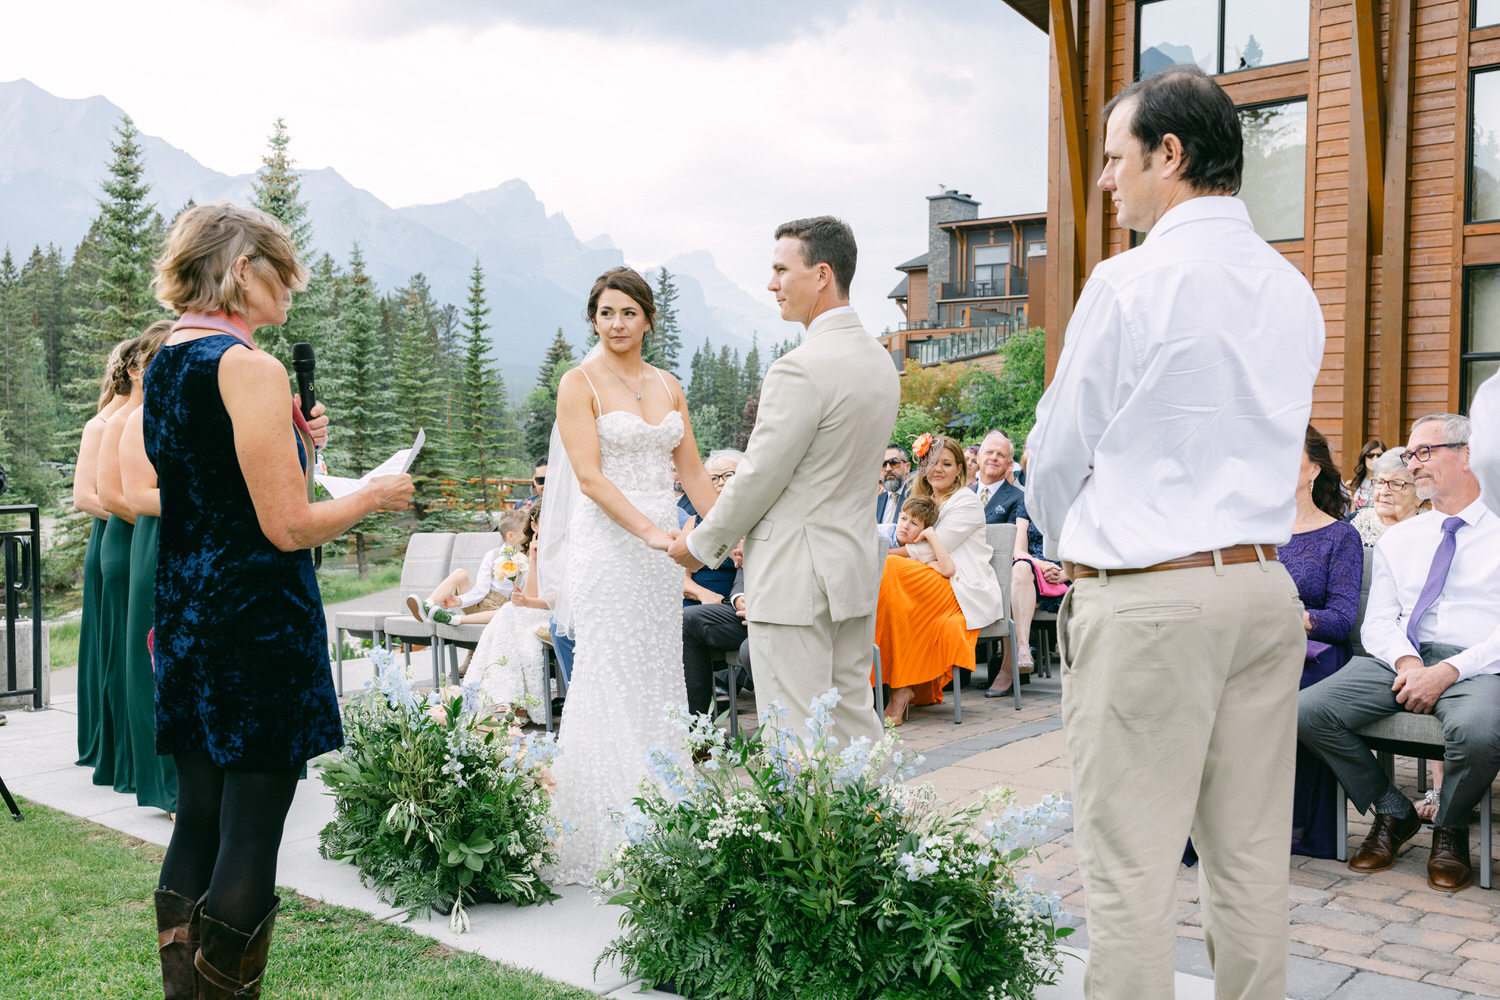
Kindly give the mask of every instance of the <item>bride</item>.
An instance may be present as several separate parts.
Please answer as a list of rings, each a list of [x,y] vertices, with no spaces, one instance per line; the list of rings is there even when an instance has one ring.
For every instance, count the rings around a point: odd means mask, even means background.
[[[686,398],[676,378],[644,362],[642,342],[654,324],[655,308],[651,288],[637,272],[621,266],[601,274],[589,294],[587,313],[600,342],[560,383],[542,515],[539,560],[541,594],[553,607],[558,629],[577,640],[570,689],[560,732],[554,807],[558,816],[577,825],[572,837],[561,844],[557,869],[545,873],[549,881],[589,884],[621,838],[609,812],[624,809],[635,796],[651,744],[667,746],[677,735],[665,716],[669,705],[686,705],[681,639],[683,569],[664,554],[678,526],[671,471],[674,461],[689,499],[705,514],[717,497],[700,459],[688,419]]]

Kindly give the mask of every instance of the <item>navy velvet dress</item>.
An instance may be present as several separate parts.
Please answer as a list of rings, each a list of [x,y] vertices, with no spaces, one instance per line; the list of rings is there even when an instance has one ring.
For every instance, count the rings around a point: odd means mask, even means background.
[[[214,335],[160,349],[145,375],[144,434],[147,454],[159,475],[162,511],[155,590],[156,741],[158,754],[206,751],[217,765],[231,769],[269,771],[295,767],[344,743],[329,663],[325,622],[310,551],[280,552],[262,533],[235,451],[233,430],[218,389],[219,363],[226,351],[244,344],[230,335]],[[288,433],[295,435],[288,412]]]

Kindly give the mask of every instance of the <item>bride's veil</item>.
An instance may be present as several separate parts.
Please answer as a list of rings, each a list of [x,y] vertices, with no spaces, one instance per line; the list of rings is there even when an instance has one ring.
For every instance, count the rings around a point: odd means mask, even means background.
[[[570,528],[573,514],[581,497],[577,479],[561,440],[557,424],[554,420],[549,447],[546,484],[538,537],[538,594],[549,604],[557,631],[570,637],[574,635],[572,612],[567,592],[566,579]],[[580,365],[598,355],[603,348],[597,343],[583,358]]]

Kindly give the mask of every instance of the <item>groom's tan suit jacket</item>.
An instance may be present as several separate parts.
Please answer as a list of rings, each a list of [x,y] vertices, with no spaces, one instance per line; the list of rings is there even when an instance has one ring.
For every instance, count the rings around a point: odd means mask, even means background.
[[[850,311],[814,321],[802,344],[773,363],[763,381],[756,423],[737,473],[692,536],[694,550],[710,564],[721,562],[743,536],[747,618],[755,647],[758,625],[811,627],[832,635],[834,624],[867,617],[873,623],[885,546],[877,546],[873,492],[899,407],[899,376],[890,357]],[[779,674],[806,669],[814,676],[832,676],[841,690],[860,663],[823,665],[790,661],[809,657],[807,641],[777,648],[777,630],[761,630],[762,645],[754,654],[757,678],[766,666]],[[864,640],[859,657],[867,676],[871,640]],[[806,705],[786,705],[795,723],[801,723]],[[830,641],[840,651],[860,645]],[[798,684],[783,687],[789,698]],[[829,658],[848,658],[831,650]],[[867,679],[862,696],[870,697]]]

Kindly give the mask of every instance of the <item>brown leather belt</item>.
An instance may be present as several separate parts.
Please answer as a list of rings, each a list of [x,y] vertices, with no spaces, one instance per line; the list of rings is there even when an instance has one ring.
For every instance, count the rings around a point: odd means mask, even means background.
[[[1110,576],[1134,574],[1193,568],[1211,567],[1215,565],[1214,551],[1195,553],[1142,568],[1110,569],[1106,571]],[[1275,561],[1278,557],[1276,547],[1272,545],[1241,544],[1218,549],[1220,564],[1227,565],[1255,562],[1262,558],[1268,561]],[[1081,564],[1072,564],[1071,579],[1093,578],[1101,575],[1098,569]]]

